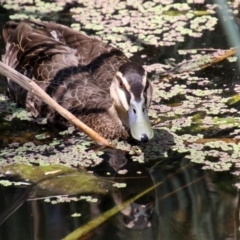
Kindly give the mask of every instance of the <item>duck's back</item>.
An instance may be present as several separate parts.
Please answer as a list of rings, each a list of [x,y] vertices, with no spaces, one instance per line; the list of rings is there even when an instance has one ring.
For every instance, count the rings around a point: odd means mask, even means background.
[[[60,41],[65,44],[69,47],[76,50],[76,56],[78,60],[79,65],[88,69],[95,78],[99,81],[104,81],[109,86],[115,73],[122,64],[128,62],[129,60],[123,53],[122,51],[95,38],[92,38],[84,34],[85,33],[78,32],[72,29],[62,25],[54,23],[39,22],[31,21],[40,27],[45,31],[52,34]]]

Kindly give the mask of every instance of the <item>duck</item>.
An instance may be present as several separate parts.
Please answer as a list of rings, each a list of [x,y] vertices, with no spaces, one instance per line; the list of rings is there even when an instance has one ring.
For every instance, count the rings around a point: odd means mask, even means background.
[[[43,90],[63,107],[72,113],[83,122],[104,137],[111,140],[118,139],[127,139],[131,138],[144,143],[153,138],[154,133],[149,119],[148,112],[151,102],[153,92],[153,88],[150,80],[148,79],[146,70],[139,64],[130,60],[121,50],[98,39],[89,36],[82,32],[76,31],[66,26],[52,22],[42,22],[28,19],[17,22],[11,20],[5,24],[2,34],[6,45],[5,52],[2,58],[3,62],[29,78],[39,85]],[[7,95],[19,105],[25,107],[35,118],[42,117],[46,117],[50,122],[66,126],[70,124],[53,109],[47,105],[38,97],[31,92],[24,89],[12,80],[7,78]]]

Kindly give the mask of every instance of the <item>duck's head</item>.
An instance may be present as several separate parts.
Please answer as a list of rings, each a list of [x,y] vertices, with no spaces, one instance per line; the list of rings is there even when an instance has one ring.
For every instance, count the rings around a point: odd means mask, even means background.
[[[147,78],[147,74],[142,66],[131,62],[127,62],[121,66],[116,73],[111,85],[110,89],[110,93],[120,117],[120,118],[124,118],[124,112],[127,117],[127,121],[132,137],[137,140],[142,142],[146,142],[152,138],[154,134],[149,119],[147,109],[150,105],[152,96],[152,86],[151,82]]]

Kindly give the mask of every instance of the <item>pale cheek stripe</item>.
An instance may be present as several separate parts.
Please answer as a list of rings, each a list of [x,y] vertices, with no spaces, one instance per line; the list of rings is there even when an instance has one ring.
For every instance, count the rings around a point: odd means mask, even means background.
[[[127,91],[130,92],[130,86],[126,78],[122,76],[121,78],[124,85]]]

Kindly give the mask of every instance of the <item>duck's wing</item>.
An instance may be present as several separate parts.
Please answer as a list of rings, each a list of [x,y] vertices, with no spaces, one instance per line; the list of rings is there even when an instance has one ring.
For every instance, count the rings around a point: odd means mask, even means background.
[[[56,38],[63,42],[68,46],[73,49],[76,49],[79,62],[80,65],[85,66],[89,65],[89,64],[100,56],[106,55],[110,53],[121,55],[125,57],[123,53],[118,49],[111,46],[95,38],[92,38],[88,36],[81,32],[76,31],[70,28],[60,24],[55,23],[39,22],[30,20],[32,24],[33,22],[36,26],[41,27],[47,32],[54,34],[55,34]]]
[[[39,28],[55,36],[56,39],[62,42],[72,49],[76,50],[76,55],[78,59],[79,65],[86,67],[91,74],[100,82],[108,87],[109,87],[116,72],[122,64],[126,63],[129,60],[122,51],[116,48],[97,39],[88,36],[81,32],[76,31],[68,27],[59,24],[42,22],[30,21],[34,24]]]
[[[50,33],[36,29],[32,28],[28,21],[23,21],[19,23],[12,22],[8,22],[5,26],[3,30],[3,37],[6,44],[6,52],[3,58],[4,62],[10,66],[25,74],[30,78],[34,77],[36,80],[41,81],[41,80],[46,81],[51,80],[55,76],[56,70],[61,69],[68,66],[78,66],[78,60],[75,54],[77,52],[54,38]],[[44,74],[43,69],[45,72],[47,68],[49,72]]]
[[[30,78],[36,81],[42,81],[41,86],[42,88],[50,82],[55,76],[58,70],[70,66],[78,66],[78,61],[74,54],[74,50],[68,47],[67,46],[51,37],[48,32],[40,32],[32,28],[28,21],[24,21],[17,23],[11,21],[7,23],[3,29],[3,37],[6,44],[6,52],[3,58],[3,62]],[[8,78],[9,94],[16,102],[25,105],[27,91],[22,88],[17,84],[9,79]]]
[[[78,58],[76,55],[76,51],[65,44],[52,33],[40,28],[36,29],[31,26],[28,21],[23,21],[18,24],[12,22],[8,22],[3,30],[4,39],[7,45],[5,54],[3,58],[4,62],[33,80],[61,105],[72,112],[79,112],[83,113],[92,108],[104,111],[111,107],[112,103],[109,93],[109,89],[100,85],[95,80],[85,69],[78,66]],[[54,120],[55,116],[55,112],[47,106],[37,97],[31,93],[24,90],[17,84],[9,79],[9,91],[10,95],[14,100],[23,105],[36,116],[42,115]]]

